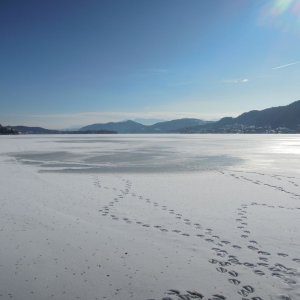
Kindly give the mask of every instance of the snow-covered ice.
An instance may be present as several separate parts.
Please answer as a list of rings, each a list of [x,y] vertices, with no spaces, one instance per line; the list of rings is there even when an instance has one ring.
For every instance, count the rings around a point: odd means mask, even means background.
[[[300,299],[300,135],[68,135],[30,136],[0,136],[0,299],[36,300],[53,299],[105,299],[128,300],[229,299],[274,300]]]

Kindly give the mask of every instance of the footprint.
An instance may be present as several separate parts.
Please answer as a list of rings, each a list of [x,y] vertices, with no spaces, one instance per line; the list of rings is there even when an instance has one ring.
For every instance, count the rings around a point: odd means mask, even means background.
[[[296,280],[288,278],[287,279],[286,277],[284,281],[288,284],[296,284],[297,283]]]
[[[168,294],[173,295],[180,295],[180,291],[174,289],[170,289],[168,292]]]
[[[238,295],[239,294],[246,297],[251,293],[253,293],[255,291],[253,287],[249,285],[246,285],[245,287],[244,285],[242,289],[238,291]]]
[[[244,263],[244,264],[246,267],[253,268],[255,267],[255,265],[251,263],[247,262]]]
[[[284,295],[280,295],[280,299],[283,300],[290,300],[292,299],[288,296]]]
[[[227,280],[232,284],[237,285],[239,285],[241,282],[239,280],[230,278],[230,279]]]
[[[206,240],[206,241],[211,243],[215,240],[208,238],[204,240]]]
[[[270,256],[268,255],[272,255],[268,252],[264,251],[258,251],[258,254],[266,255]],[[299,261],[300,263],[300,260]]]
[[[237,272],[232,270],[233,271],[230,271],[227,273],[234,277],[238,277],[238,273]]]
[[[264,267],[268,267],[270,265],[267,263],[256,263],[259,265]]]
[[[278,263],[275,263],[275,267],[276,267],[284,271],[286,271],[291,270],[291,269],[287,267],[282,264]]]
[[[218,260],[214,259],[209,259],[208,261],[212,264],[217,264],[218,262]]]
[[[283,279],[285,277],[283,275],[277,272],[273,272],[272,275],[272,276]]]
[[[259,270],[254,270],[254,273],[260,276],[266,275],[265,274],[263,271]]]
[[[232,245],[233,248],[237,249],[241,249],[242,247],[238,245]]]
[[[251,250],[256,251],[258,250],[258,248],[251,245],[250,245],[247,247]]]
[[[240,265],[241,264],[237,258],[229,258],[228,261],[229,261],[233,264],[237,264]]]
[[[260,260],[267,262],[268,262],[268,258],[266,257],[259,257],[259,261]]]
[[[224,262],[219,262],[219,265],[222,266],[226,266],[231,265],[231,263],[226,261],[222,261]]]
[[[227,269],[222,267],[220,267],[216,268],[217,271],[221,273],[226,273],[227,271]]]
[[[201,293],[194,291],[187,291],[187,293],[191,295],[192,297],[193,295],[193,298],[203,299],[204,297]]]
[[[224,257],[227,255],[225,252],[217,252],[217,256]]]
[[[250,240],[249,242],[253,244],[259,244],[254,240]]]
[[[247,297],[249,294],[246,290],[242,289],[238,291],[238,294],[242,296]]]
[[[230,244],[230,241],[224,240],[222,240],[221,243],[226,244]]]
[[[213,295],[213,298],[210,300],[224,300],[227,298],[225,296],[217,294]]]

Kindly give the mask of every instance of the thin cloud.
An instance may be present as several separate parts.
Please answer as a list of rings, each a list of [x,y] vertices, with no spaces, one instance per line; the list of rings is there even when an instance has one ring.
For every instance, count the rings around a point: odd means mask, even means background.
[[[290,66],[295,65],[300,63],[300,61],[297,61],[287,64],[282,65],[272,68],[274,70],[285,68]]]
[[[230,84],[238,84],[245,83],[249,82],[249,79],[247,78],[243,78],[245,79],[228,79],[222,80],[223,83]]]

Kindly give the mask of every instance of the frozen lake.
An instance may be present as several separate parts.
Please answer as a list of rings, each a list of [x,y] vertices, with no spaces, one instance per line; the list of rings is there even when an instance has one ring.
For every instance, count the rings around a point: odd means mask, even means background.
[[[128,172],[133,173],[140,172],[144,173],[153,172],[180,172],[199,171],[229,167],[241,167],[249,169],[263,168],[271,170],[291,171],[300,172],[298,167],[300,152],[300,136],[296,135],[120,135],[78,136],[70,135],[68,136],[30,136],[9,137],[5,141],[9,140],[7,153],[24,164],[34,164],[44,171],[79,172],[96,172],[100,173],[111,172]],[[22,148],[18,151],[10,153],[13,143]],[[5,153],[5,145],[1,145],[1,149]]]
[[[0,299],[40,300],[47,299],[120,299],[149,300],[208,299],[221,300],[226,299],[277,300],[300,299],[300,135],[60,135],[36,136],[0,136],[0,177]]]

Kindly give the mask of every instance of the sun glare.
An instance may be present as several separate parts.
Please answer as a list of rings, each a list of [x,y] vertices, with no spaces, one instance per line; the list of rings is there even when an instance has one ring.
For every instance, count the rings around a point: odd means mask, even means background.
[[[300,0],[275,0],[264,7],[261,20],[264,25],[270,25],[284,32],[288,31],[293,32],[300,34]]]
[[[274,16],[277,16],[282,14],[286,12],[293,4],[294,0],[277,0],[273,6],[271,10],[271,14]]]

